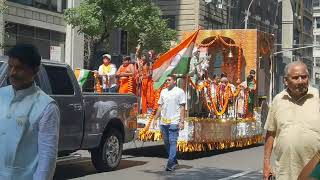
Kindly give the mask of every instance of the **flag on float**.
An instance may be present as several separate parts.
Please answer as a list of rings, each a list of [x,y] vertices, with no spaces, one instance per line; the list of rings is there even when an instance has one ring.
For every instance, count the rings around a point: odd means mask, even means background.
[[[161,56],[159,58],[153,65],[152,69],[153,73],[152,77],[155,83],[154,84],[154,88],[157,89],[161,87],[165,82],[168,75],[173,74],[186,74],[189,70],[189,65],[193,50],[198,33],[200,29],[199,29],[181,43]]]
[[[90,70],[83,69],[77,68],[75,71],[75,75],[77,79],[78,83],[80,86],[81,88],[87,80],[89,76]]]

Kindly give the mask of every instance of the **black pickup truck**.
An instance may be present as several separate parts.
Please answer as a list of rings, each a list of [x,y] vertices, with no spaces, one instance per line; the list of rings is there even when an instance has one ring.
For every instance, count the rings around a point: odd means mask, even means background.
[[[135,134],[137,123],[137,116],[138,110],[137,99],[134,95],[112,94],[99,94],[91,92],[82,92],[72,69],[66,64],[43,60],[39,73],[35,80],[37,85],[45,92],[55,99],[59,106],[61,115],[59,139],[59,158],[68,156],[78,150],[88,150],[91,154],[91,158],[94,165],[98,172],[113,170],[119,165],[121,158],[123,147],[123,143],[133,140]],[[0,57],[0,88],[9,84],[7,73],[7,59],[4,57]]]

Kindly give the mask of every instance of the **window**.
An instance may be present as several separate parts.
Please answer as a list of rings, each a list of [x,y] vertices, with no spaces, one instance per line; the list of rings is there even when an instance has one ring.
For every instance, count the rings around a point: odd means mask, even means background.
[[[306,18],[303,19],[304,32],[307,33],[311,33],[312,31],[312,26],[313,28],[312,23],[312,21]]]
[[[320,45],[320,35],[315,35],[315,40],[317,45]]]
[[[68,74],[67,68],[63,67],[59,67],[47,65],[44,66],[48,76],[50,83],[53,95],[73,95],[74,93],[73,85]]]
[[[56,12],[63,12],[64,8],[65,10],[67,6],[67,0],[7,0],[13,2],[30,6],[41,9],[43,9]]]
[[[6,34],[5,39],[4,52],[6,56],[8,52],[11,47],[18,43],[29,43],[35,45],[38,49],[42,58],[47,59],[51,58],[50,57],[50,47],[53,46],[64,46],[65,42],[65,34],[60,32],[49,30],[51,29],[45,29],[34,27],[18,24],[14,23],[6,22],[5,30]],[[63,56],[64,52],[64,48],[61,53]]]
[[[316,23],[316,28],[320,28],[320,17],[316,17],[315,19]]]
[[[304,8],[309,9],[307,10],[312,11],[312,0],[303,0]]]
[[[167,20],[168,27],[172,29],[175,29],[176,27],[176,20],[174,15],[166,15],[161,17],[166,20]]]
[[[320,0],[313,0],[313,7],[319,7],[320,5]]]

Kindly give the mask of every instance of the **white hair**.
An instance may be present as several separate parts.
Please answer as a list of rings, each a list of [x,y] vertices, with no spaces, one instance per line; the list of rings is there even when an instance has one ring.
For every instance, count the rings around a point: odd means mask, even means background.
[[[287,77],[291,68],[293,67],[291,66],[302,65],[305,67],[305,68],[308,75],[309,77],[309,71],[308,73],[307,65],[303,62],[299,60],[298,61],[294,61],[287,64],[284,69],[284,77]]]

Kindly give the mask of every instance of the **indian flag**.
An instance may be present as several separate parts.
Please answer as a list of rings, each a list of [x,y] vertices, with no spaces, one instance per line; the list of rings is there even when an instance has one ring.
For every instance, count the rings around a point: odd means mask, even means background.
[[[167,76],[171,74],[185,74],[187,73],[189,69],[189,65],[193,50],[195,43],[199,30],[195,32],[176,47],[170,50],[161,56],[159,58],[154,64],[152,69],[153,71],[153,75],[152,77],[155,82],[154,84],[154,88],[157,89],[163,85],[166,80]]]
[[[91,70],[81,69],[77,68],[75,71],[75,75],[80,86],[82,87],[86,81],[89,75],[90,71]]]

